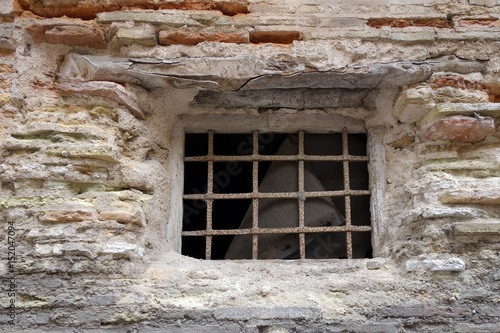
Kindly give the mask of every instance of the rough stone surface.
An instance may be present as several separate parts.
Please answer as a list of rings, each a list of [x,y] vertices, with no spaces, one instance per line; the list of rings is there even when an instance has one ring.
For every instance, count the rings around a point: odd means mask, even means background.
[[[121,44],[133,44],[135,43],[145,45],[154,46],[157,44],[156,39],[156,32],[152,26],[143,26],[145,27],[126,28],[122,28],[118,30],[113,39],[114,42]]]
[[[410,272],[418,271],[422,270],[432,272],[461,272],[465,270],[465,263],[461,259],[455,258],[451,258],[444,260],[436,259],[414,260],[408,260],[406,263],[406,270]]]
[[[64,82],[58,85],[58,91],[61,96],[71,96],[75,95],[82,96],[95,96],[108,98],[124,106],[131,111],[134,115],[140,119],[144,119],[145,116],[141,108],[126,89],[122,86],[116,83],[110,82],[104,82],[95,81],[91,82],[84,82],[72,83]]]
[[[484,140],[489,135],[495,132],[495,123],[493,118],[480,116],[475,118],[460,116],[454,116],[439,120],[429,127],[422,137],[424,141],[446,140],[450,141],[476,143]]]

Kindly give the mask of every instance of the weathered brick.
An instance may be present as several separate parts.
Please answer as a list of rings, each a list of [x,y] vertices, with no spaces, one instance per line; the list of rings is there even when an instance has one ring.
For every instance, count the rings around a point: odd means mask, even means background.
[[[297,31],[251,31],[250,34],[250,42],[255,44],[262,43],[292,44],[295,40],[296,41],[302,40],[302,34]]]
[[[463,19],[459,21],[459,26],[462,27],[472,27],[476,26],[485,27],[499,27],[500,25],[500,20],[488,18],[486,19]]]
[[[27,27],[27,30],[33,38],[35,42],[45,42],[53,44],[64,44],[74,46],[86,46],[96,48],[106,48],[106,42],[103,34],[99,27],[95,26],[68,25],[48,26],[32,25]]]
[[[439,120],[429,127],[422,137],[424,141],[446,140],[456,142],[461,142],[476,143],[482,141],[489,135],[495,132],[495,124],[494,119],[487,117],[476,117],[476,118],[460,116],[454,116]]]
[[[116,242],[105,245],[100,253],[106,254],[110,254],[130,258],[142,257],[144,253],[144,249],[134,244],[125,243],[121,242]]]
[[[97,214],[95,211],[91,210],[73,209],[75,210],[67,209],[62,209],[58,210],[47,210],[40,212],[39,217],[40,222],[49,222],[53,223],[64,222],[71,222],[92,221],[97,219]]]
[[[173,45],[177,44],[184,45],[195,45],[202,42],[206,41],[226,43],[249,43],[249,35],[247,31],[239,32],[231,32],[209,33],[197,32],[186,30],[178,30],[174,31],[160,31],[159,38],[160,44],[167,45]]]
[[[462,189],[448,192],[444,194],[440,197],[440,201],[445,204],[474,204],[491,205],[495,205],[500,204],[500,190],[494,189]]]
[[[107,98],[127,107],[133,115],[140,119],[145,119],[145,116],[140,107],[127,90],[122,86],[114,82],[100,81],[93,81],[91,82],[63,82],[58,85],[58,91],[61,96],[95,96]]]
[[[500,221],[493,222],[489,220],[477,220],[473,222],[461,222],[453,223],[452,228],[453,226],[453,235],[465,235],[469,236],[482,235],[500,235]]]

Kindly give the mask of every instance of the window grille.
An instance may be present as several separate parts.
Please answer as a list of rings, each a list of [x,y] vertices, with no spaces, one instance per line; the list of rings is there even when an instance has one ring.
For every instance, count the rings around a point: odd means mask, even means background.
[[[248,147],[240,143],[240,148],[245,146],[245,151],[236,154],[214,153],[218,146],[214,142],[214,130],[204,134],[205,140],[197,141],[200,134],[194,134],[193,140],[186,140],[186,152],[190,149],[196,151],[185,156],[185,179],[194,181],[197,190],[193,191],[188,188],[185,181],[183,200],[184,204],[183,241],[183,254],[188,254],[187,247],[204,247],[204,253],[198,257],[206,259],[213,259],[213,248],[217,246],[217,239],[224,236],[234,239],[243,236],[251,238],[251,254],[247,259],[263,259],[259,257],[260,239],[263,235],[293,235],[298,236],[296,256],[301,259],[307,258],[306,250],[309,240],[319,235],[342,235],[345,248],[345,258],[349,259],[353,258],[353,234],[362,234],[369,237],[372,230],[369,214],[369,196],[367,163],[369,159],[366,153],[366,135],[364,135],[364,151],[362,155],[350,153],[350,139],[352,135],[344,128],[341,134],[337,132],[340,141],[337,153],[318,155],[305,153],[305,141],[310,134],[300,130],[296,136],[297,151],[292,154],[265,154],[260,151],[262,147],[262,134],[258,131],[248,134]],[[268,163],[293,162],[297,164],[297,185],[295,190],[283,192],[265,192],[259,190],[259,183],[264,175],[260,174],[259,163]],[[298,207],[298,225],[283,227],[262,227],[258,221],[263,218],[259,212],[259,204],[267,199],[280,200],[295,200]],[[318,162],[337,162],[338,178],[343,180],[343,189],[308,190],[304,180],[307,163],[316,163]],[[325,198],[336,201],[339,206],[343,206],[343,220],[341,225],[309,226],[304,208],[309,200],[319,200],[314,198]],[[220,189],[220,184],[214,182],[214,166],[223,162],[227,163],[227,170],[237,170],[236,166],[245,164],[252,182],[242,191],[228,192]],[[247,213],[251,215],[251,225],[245,228],[237,226],[239,221],[233,222],[230,227],[226,227],[226,221],[214,221],[214,206],[220,201],[234,200],[235,206],[237,200],[244,201],[248,207]],[[351,174],[353,165],[360,162],[364,163],[361,176]],[[204,221],[196,226],[190,226],[188,217],[196,215]],[[351,202],[357,198],[364,198],[365,205],[357,206],[353,213]],[[353,221],[353,217],[362,209],[368,221]],[[365,188],[353,187],[351,183],[358,180],[358,176],[364,178]],[[231,216],[223,219],[231,220]]]

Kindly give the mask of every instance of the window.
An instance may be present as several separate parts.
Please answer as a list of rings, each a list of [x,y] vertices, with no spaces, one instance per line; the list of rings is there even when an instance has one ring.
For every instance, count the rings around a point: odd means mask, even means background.
[[[185,135],[182,253],[196,258],[213,259],[239,259],[360,258],[371,257],[370,195],[368,173],[368,158],[366,150],[367,134],[349,134],[346,128],[340,133],[317,134],[301,131],[297,133],[260,133],[256,131],[245,134],[203,133]]]

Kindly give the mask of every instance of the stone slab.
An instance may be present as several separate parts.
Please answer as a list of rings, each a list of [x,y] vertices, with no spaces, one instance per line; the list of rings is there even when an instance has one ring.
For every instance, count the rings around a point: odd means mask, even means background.
[[[276,319],[310,320],[317,320],[322,318],[322,310],[318,308],[298,307],[272,307],[268,308],[264,307],[252,307],[248,308],[231,308],[219,309],[214,311],[214,316],[216,320],[233,320],[235,321],[255,319],[265,320]]]
[[[496,205],[500,204],[500,190],[492,188],[485,188],[481,189],[477,188],[478,189],[460,189],[448,192],[442,195],[439,199],[442,203],[447,204],[467,204],[490,205]]]
[[[392,306],[381,310],[380,312],[383,317],[407,318],[412,317],[432,317],[436,316],[450,318],[464,318],[472,316],[472,311],[468,308],[464,307],[432,306]]]
[[[500,235],[500,220],[476,220],[473,222],[457,222],[452,224],[453,230],[454,235],[468,236],[485,235]]]
[[[194,104],[219,107],[232,108],[286,108],[297,109],[320,108],[353,107],[362,107],[364,103],[364,99],[368,94],[368,90],[340,89],[288,89],[284,90],[277,89],[273,90],[252,90],[236,92],[219,92],[203,90],[198,93],[194,100]]]

